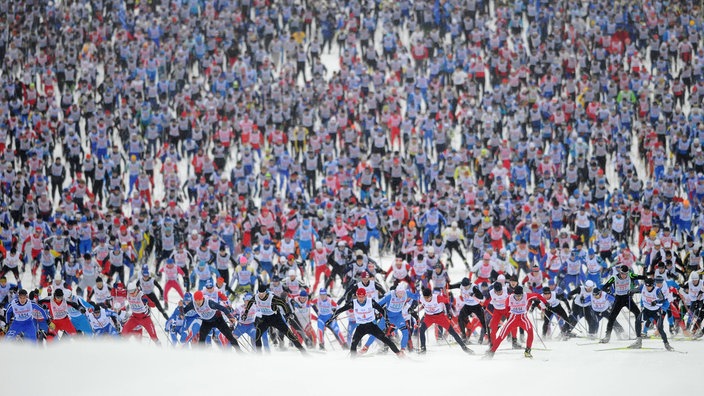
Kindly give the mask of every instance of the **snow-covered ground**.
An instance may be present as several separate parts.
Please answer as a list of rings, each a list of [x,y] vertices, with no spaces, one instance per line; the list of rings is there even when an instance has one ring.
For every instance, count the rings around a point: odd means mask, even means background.
[[[340,350],[302,356],[292,350],[285,352],[273,351],[270,355],[258,356],[219,350],[179,350],[136,341],[92,341],[66,340],[42,349],[23,344],[0,343],[1,368],[4,380],[1,393],[5,395],[143,395],[150,394],[173,395],[247,394],[256,396],[278,393],[289,395],[359,395],[436,394],[453,395],[458,393],[512,395],[552,395],[558,392],[572,395],[625,395],[638,394],[663,395],[677,383],[686,384],[699,371],[704,349],[704,342],[672,341],[674,347],[689,354],[670,353],[663,350],[615,351],[596,351],[626,345],[626,341],[616,341],[606,345],[577,346],[588,341],[580,339],[567,342],[548,342],[549,351],[534,350],[534,360],[524,359],[522,351],[500,348],[493,360],[484,360],[479,356],[468,356],[455,346],[431,345],[426,356],[413,355],[403,362],[392,355],[351,360]],[[644,346],[662,348],[660,340],[644,340]],[[483,352],[487,347],[473,345],[474,350]]]

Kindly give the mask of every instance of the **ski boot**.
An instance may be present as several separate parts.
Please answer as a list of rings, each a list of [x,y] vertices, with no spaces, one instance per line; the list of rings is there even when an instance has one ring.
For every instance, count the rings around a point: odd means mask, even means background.
[[[563,340],[566,341],[572,338],[578,337],[577,336],[577,335],[573,333],[568,331],[568,332],[563,333]]]
[[[641,349],[642,347],[642,337],[637,337],[634,343],[629,346],[628,345],[628,349]]]
[[[531,348],[525,348],[524,353],[524,357],[529,358],[533,358],[532,354],[531,353]]]
[[[664,346],[667,351],[674,351],[674,348],[668,343],[670,342],[666,342],[665,341]]]
[[[466,353],[472,355],[474,355],[474,351],[471,349],[465,346],[463,346],[462,350]]]
[[[403,350],[398,350],[400,351],[396,353],[396,356],[401,359],[405,359],[406,357],[406,356]]]
[[[325,345],[321,343],[320,345],[319,343],[319,350],[324,351],[326,350]]]
[[[419,349],[418,354],[426,354],[427,350],[426,352],[426,348],[427,347],[423,346]]]
[[[366,345],[362,347],[359,353],[360,354],[364,354],[368,351],[368,347]]]
[[[515,349],[521,349],[523,348],[521,344],[519,342],[517,338],[512,338],[512,348]]]
[[[488,349],[483,357],[483,359],[484,359],[488,360],[493,359],[495,352],[493,350],[489,349],[489,351]]]
[[[609,343],[610,339],[610,333],[607,333],[604,338],[599,341],[600,343],[605,344]]]
[[[381,354],[385,354],[389,352],[389,347],[385,345],[384,346],[382,349],[379,353]]]

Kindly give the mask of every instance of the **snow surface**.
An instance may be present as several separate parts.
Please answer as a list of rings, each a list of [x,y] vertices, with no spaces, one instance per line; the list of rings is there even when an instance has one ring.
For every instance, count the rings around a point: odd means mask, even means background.
[[[523,350],[510,350],[510,341],[505,341],[492,360],[481,359],[488,346],[469,345],[478,355],[468,356],[455,345],[449,346],[442,340],[434,340],[429,330],[428,355],[413,354],[401,361],[392,354],[376,355],[377,346],[373,346],[368,355],[354,359],[338,348],[324,353],[312,351],[305,357],[293,349],[284,352],[277,350],[259,356],[248,352],[240,354],[217,347],[182,346],[174,348],[166,340],[161,318],[155,318],[155,326],[163,345],[157,346],[147,339],[63,339],[44,346],[0,341],[0,371],[3,375],[0,395],[145,395],[149,394],[178,395],[234,394],[269,395],[280,392],[289,395],[360,395],[372,393],[454,394],[461,392],[475,394],[522,395],[548,395],[564,392],[570,395],[629,395],[644,392],[655,395],[663,395],[671,390],[676,380],[690,378],[700,368],[699,362],[704,355],[704,341],[692,342],[674,339],[670,344],[687,354],[665,352],[659,337],[644,340],[644,347],[657,349],[601,351],[607,349],[627,346],[632,340],[613,341],[605,346],[579,337],[566,342],[547,340],[544,346],[536,335],[532,360],[523,357]],[[329,75],[339,69],[338,58],[339,50],[335,44],[332,53],[321,55]],[[392,257],[379,257],[373,243],[372,258],[378,259],[384,269],[389,267]],[[454,282],[467,275],[464,269],[457,267],[448,271]],[[632,152],[640,175],[644,174],[643,162],[633,144]],[[627,329],[635,320],[623,310],[619,322]],[[613,166],[606,166],[607,177],[613,186],[616,179]],[[188,176],[189,165],[185,160],[179,170],[182,179]],[[409,32],[402,28],[401,40],[407,43]],[[163,196],[162,188],[154,190],[155,200]],[[455,134],[451,144],[459,147],[459,134]],[[156,172],[156,185],[161,186],[161,174]],[[173,290],[169,300],[178,301],[177,293]],[[167,311],[171,312],[177,307],[172,303]],[[381,41],[378,36],[376,42],[379,52]],[[99,67],[99,81],[104,71]],[[493,16],[493,1],[489,9]],[[62,153],[58,145],[55,154]],[[539,318],[536,329],[543,323]],[[328,340],[328,349],[334,344]]]
[[[129,341],[88,341],[75,339],[60,341],[46,348],[20,344],[0,343],[0,356],[5,357],[0,364],[4,379],[1,393],[5,395],[114,395],[133,394],[189,395],[228,394],[270,395],[280,392],[289,395],[348,395],[404,393],[423,394],[490,393],[501,395],[549,395],[559,392],[575,395],[607,395],[647,393],[664,396],[675,380],[687,379],[699,371],[704,349],[704,342],[673,341],[671,345],[689,354],[672,353],[658,350],[623,351],[595,351],[601,349],[628,345],[628,341],[613,341],[607,345],[577,346],[583,339],[566,342],[548,342],[549,351],[534,350],[533,360],[525,359],[521,350],[509,350],[510,345],[503,344],[492,361],[466,355],[455,345],[430,345],[426,356],[413,355],[407,360],[399,360],[392,354],[370,358],[362,357],[353,360],[340,350],[302,356],[293,350],[257,356],[207,348],[188,350],[159,347],[149,342]],[[663,348],[660,339],[643,340],[646,347]],[[472,345],[475,351],[482,352],[488,347]],[[541,343],[536,339],[535,349]]]

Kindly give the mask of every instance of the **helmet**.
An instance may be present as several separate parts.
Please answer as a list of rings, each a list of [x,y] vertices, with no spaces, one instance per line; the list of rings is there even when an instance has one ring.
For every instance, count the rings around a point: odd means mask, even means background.
[[[470,281],[469,278],[466,277],[461,280],[461,285],[466,287],[470,285]]]
[[[307,294],[306,290],[301,290],[300,294],[298,295],[301,297],[308,297],[308,292]]]
[[[519,285],[514,288],[514,294],[521,295],[523,294],[523,287]]]
[[[356,292],[356,296],[361,297],[365,297],[367,294],[366,289],[362,288],[358,288]]]
[[[595,283],[591,280],[587,280],[585,283],[585,287],[590,289],[595,287]]]
[[[204,299],[204,295],[202,291],[198,290],[193,294],[193,298],[195,301],[199,301]]]

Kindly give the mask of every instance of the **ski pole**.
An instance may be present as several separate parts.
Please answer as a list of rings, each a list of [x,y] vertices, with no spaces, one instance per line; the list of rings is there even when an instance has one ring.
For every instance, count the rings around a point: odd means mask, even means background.
[[[536,331],[535,327],[535,323],[537,323],[535,317],[535,311],[531,312],[531,313],[533,317],[533,322],[534,326],[533,331],[545,349],[548,349],[541,336],[540,336],[538,331]]]

